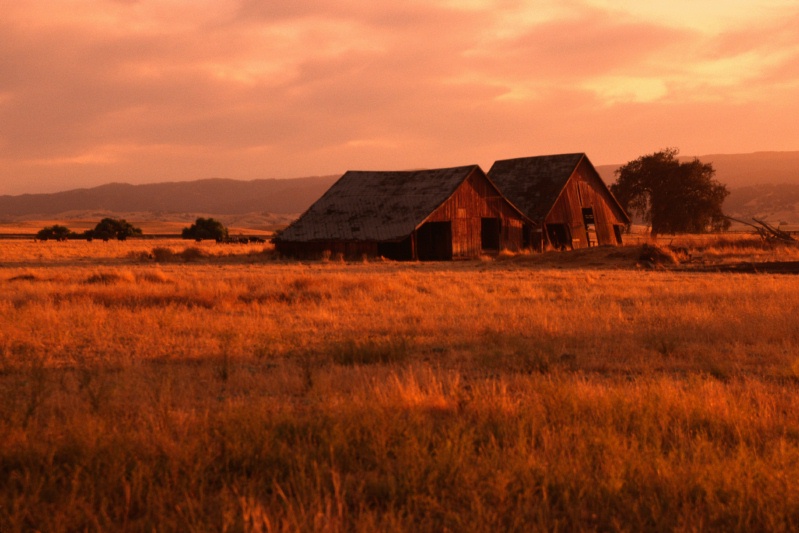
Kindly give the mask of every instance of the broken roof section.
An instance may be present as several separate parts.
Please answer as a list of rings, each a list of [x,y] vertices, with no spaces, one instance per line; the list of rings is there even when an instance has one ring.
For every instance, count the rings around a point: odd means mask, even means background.
[[[285,229],[276,239],[283,241],[303,242],[323,240],[366,241],[398,241],[408,236],[454,193],[461,184],[474,172],[484,173],[477,164],[459,167],[427,170],[399,171],[348,171],[315,203],[296,221]]]

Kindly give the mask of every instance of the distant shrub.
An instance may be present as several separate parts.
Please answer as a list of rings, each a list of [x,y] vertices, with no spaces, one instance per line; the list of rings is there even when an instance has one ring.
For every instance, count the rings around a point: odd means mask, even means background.
[[[95,229],[84,232],[84,236],[88,241],[95,238],[105,240],[115,239],[123,241],[130,237],[142,235],[142,230],[129,223],[124,219],[103,218],[94,228]]]
[[[218,241],[224,241],[228,239],[228,229],[220,222],[212,218],[203,218],[201,217],[196,219],[195,223],[188,227],[182,230],[182,238],[186,239],[203,240],[210,239]]]
[[[678,264],[680,261],[678,255],[672,250],[667,247],[654,244],[644,244],[641,248],[641,253],[638,260],[642,263],[649,266],[655,266],[663,264]]]
[[[207,257],[207,254],[202,250],[198,248],[194,247],[188,247],[179,254],[181,258],[185,261],[193,261],[201,259]]]
[[[50,240],[63,241],[74,235],[67,227],[58,224],[46,227],[37,232],[36,239],[44,241]]]
[[[157,262],[164,262],[173,261],[175,257],[174,253],[171,249],[164,247],[157,247],[152,249],[151,255],[153,259]]]
[[[147,256],[148,258],[160,263],[177,262],[185,261],[186,262],[207,258],[208,254],[202,250],[196,247],[188,247],[180,252],[175,252],[171,249],[166,247],[155,247]]]

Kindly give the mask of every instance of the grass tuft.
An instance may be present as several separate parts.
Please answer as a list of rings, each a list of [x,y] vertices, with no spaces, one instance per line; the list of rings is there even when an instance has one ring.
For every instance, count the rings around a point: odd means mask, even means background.
[[[125,282],[132,282],[136,278],[129,272],[102,272],[93,274],[86,279],[84,283],[91,284],[99,284],[110,285]]]
[[[325,351],[334,364],[349,366],[358,365],[391,364],[403,363],[407,361],[411,352],[411,343],[404,337],[391,337],[379,339],[354,339],[350,338],[330,345]]]

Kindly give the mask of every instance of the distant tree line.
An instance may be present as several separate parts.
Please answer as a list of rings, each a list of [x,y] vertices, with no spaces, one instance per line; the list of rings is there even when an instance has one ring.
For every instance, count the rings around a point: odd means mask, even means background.
[[[113,239],[123,241],[129,238],[142,235],[142,230],[123,219],[104,218],[93,228],[80,233],[72,231],[66,226],[57,224],[46,227],[38,231],[35,238],[44,241],[50,240],[63,241],[70,239],[90,240],[99,239],[106,241]],[[231,242],[228,230],[222,223],[212,218],[204,218],[200,217],[191,225],[182,229],[181,235],[183,239],[203,240],[210,239],[219,242]],[[234,240],[238,242],[238,238]]]
[[[103,218],[94,228],[78,233],[71,231],[68,227],[58,224],[46,227],[37,232],[36,239],[45,241],[49,240],[64,241],[68,239],[80,239],[90,241],[94,239],[99,239],[106,241],[113,239],[123,241],[128,238],[142,235],[142,230],[129,223],[124,219]]]

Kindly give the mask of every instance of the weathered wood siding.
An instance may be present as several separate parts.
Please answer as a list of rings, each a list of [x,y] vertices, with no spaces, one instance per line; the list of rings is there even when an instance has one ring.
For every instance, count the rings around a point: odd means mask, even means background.
[[[500,249],[518,251],[524,246],[523,233],[524,220],[500,194],[485,177],[474,171],[448,200],[433,212],[426,221],[431,222],[452,221],[452,258],[463,258],[478,257],[483,252],[482,245],[481,224],[482,218],[500,218]]]
[[[612,198],[600,182],[601,178],[583,161],[577,168],[568,181],[561,194],[545,219],[545,224],[565,224],[569,226],[572,238],[572,247],[581,248],[588,246],[588,237],[583,218],[583,208],[593,208],[597,244],[602,245],[608,244],[613,245],[618,244],[614,227],[625,225]]]

